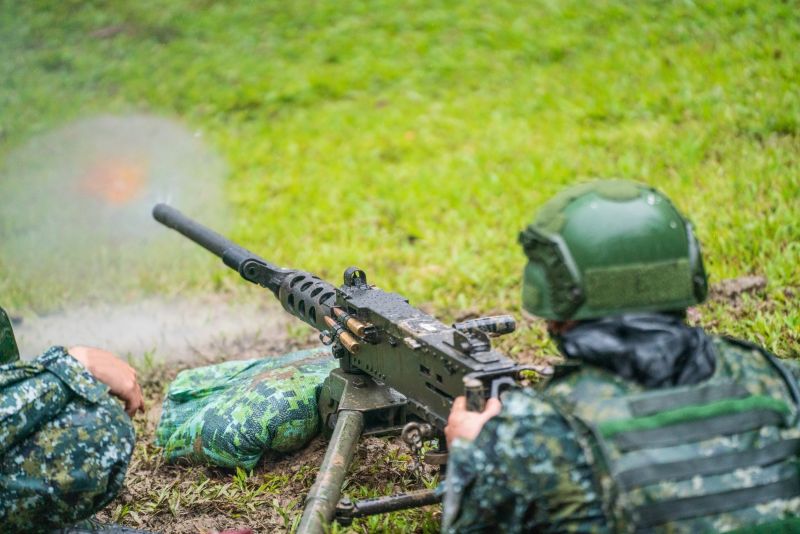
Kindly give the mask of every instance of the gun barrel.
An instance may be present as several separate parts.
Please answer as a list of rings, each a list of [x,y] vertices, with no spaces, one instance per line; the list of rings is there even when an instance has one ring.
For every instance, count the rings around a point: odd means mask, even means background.
[[[276,271],[280,270],[253,253],[229,240],[223,236],[186,216],[178,210],[166,204],[160,203],[153,208],[153,216],[157,221],[181,234],[222,259],[225,264],[238,272],[242,273],[241,267],[247,260],[251,259],[259,261]]]
[[[178,210],[166,204],[160,203],[153,208],[153,217],[162,224],[178,232],[217,256],[229,267],[237,271],[245,279],[268,288],[276,294],[282,281],[292,271],[276,267],[257,255],[238,245],[221,235],[186,216]]]
[[[280,268],[181,213],[180,211],[166,204],[157,204],[153,210],[153,216],[157,221],[181,234],[221,258],[227,266],[237,271],[244,279],[271,290],[288,312],[319,330],[328,329],[323,317],[330,315],[336,291],[332,285],[307,272]]]
[[[226,252],[235,249],[245,250],[226,238],[212,230],[200,224],[186,216],[178,210],[166,204],[160,203],[153,208],[153,216],[157,221],[170,228],[180,233],[214,254],[222,258]]]

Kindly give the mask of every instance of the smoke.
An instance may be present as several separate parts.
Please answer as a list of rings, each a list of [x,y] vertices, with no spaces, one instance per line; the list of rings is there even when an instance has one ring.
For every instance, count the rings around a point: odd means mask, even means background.
[[[71,296],[107,294],[147,286],[159,287],[197,263],[198,252],[178,243],[173,235],[151,218],[151,208],[158,202],[168,202],[208,224],[218,226],[225,217],[222,183],[225,171],[223,162],[205,146],[199,137],[174,121],[146,115],[102,116],[77,121],[34,139],[11,154],[0,169],[0,274],[12,278],[15,286],[26,285],[29,291],[57,291]]]

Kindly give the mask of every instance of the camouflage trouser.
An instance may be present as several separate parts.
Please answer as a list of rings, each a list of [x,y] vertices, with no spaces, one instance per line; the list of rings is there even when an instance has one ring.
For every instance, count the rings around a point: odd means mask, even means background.
[[[109,396],[107,388],[89,375],[82,366],[60,347],[54,347],[33,362],[17,361],[0,365],[0,532],[45,531],[87,518],[109,503],[121,488],[134,443],[134,433],[131,422],[118,402]]]

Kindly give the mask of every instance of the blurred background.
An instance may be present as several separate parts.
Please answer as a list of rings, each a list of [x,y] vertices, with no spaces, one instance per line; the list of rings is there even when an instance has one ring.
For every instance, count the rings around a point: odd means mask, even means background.
[[[719,284],[711,303],[690,316],[696,322],[758,341],[785,355],[798,354],[800,313],[795,301],[800,285],[800,25],[797,2],[437,1],[316,2],[108,1],[0,2],[0,302],[15,315],[35,316],[96,301],[129,303],[159,295],[216,293],[236,297],[259,291],[149,219],[152,203],[165,200],[276,263],[309,270],[338,283],[346,266],[358,265],[382,288],[393,290],[447,318],[497,311],[520,313],[518,299],[523,258],[515,238],[542,202],[567,184],[601,176],[641,180],[663,189],[696,224],[712,282],[745,276],[756,277],[744,290]],[[510,341],[505,350],[519,354],[543,342],[537,331]]]

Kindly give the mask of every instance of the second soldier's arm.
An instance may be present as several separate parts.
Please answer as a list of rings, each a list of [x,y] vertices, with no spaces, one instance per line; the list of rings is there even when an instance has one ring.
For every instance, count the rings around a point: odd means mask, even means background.
[[[444,500],[443,532],[495,530],[530,531],[557,529],[559,522],[568,516],[593,515],[597,514],[591,471],[570,427],[553,407],[530,389],[508,394],[503,398],[503,410],[499,415],[489,420],[474,441],[456,440],[450,454]]]

